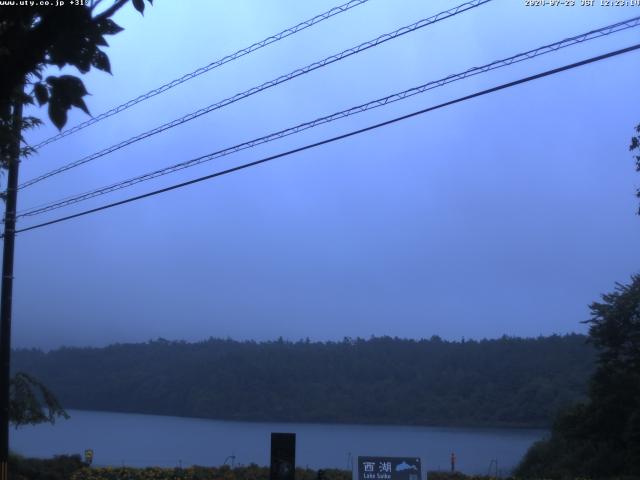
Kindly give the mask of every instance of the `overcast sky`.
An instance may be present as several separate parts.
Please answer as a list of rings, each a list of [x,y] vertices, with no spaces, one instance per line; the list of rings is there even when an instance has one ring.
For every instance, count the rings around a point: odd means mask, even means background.
[[[450,339],[584,332],[589,303],[640,270],[640,224],[634,192],[640,182],[628,146],[634,128],[640,121],[638,75],[640,52],[631,53],[442,109],[348,139],[165,194],[19,235],[16,246],[13,346],[53,348],[62,345],[100,345],[157,338],[199,340],[210,336],[263,340],[278,338],[323,340],[384,335],[417,338],[438,335]],[[19,210],[75,194],[248,140],[414,86],[640,14],[639,7],[565,7],[527,7],[522,0],[496,0],[263,92],[20,192]],[[113,76],[95,71],[85,77],[90,109],[94,115],[339,4],[335,0],[175,1],[159,0],[141,16],[129,5],[114,18],[127,30],[108,40]],[[21,165],[20,180],[25,180],[340,51],[456,5],[454,1],[372,0],[362,5],[222,67],[42,149]],[[20,223],[23,227],[196,177],[356,129],[537,72],[638,43],[640,30],[636,28],[482,75],[234,155]],[[56,133],[50,124],[28,135],[34,143]],[[69,127],[88,118],[74,111]]]

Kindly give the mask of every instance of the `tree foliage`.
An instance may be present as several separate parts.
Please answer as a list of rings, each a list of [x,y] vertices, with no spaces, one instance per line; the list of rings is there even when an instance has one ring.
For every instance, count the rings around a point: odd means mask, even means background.
[[[634,156],[636,164],[636,171],[640,173],[640,124],[638,124],[635,129],[635,135],[632,136],[630,145],[629,150],[636,153]],[[636,192],[636,196],[640,199],[640,187]],[[640,215],[640,206],[637,213]]]
[[[43,423],[45,422],[54,423],[57,418],[68,418],[67,414],[51,391],[42,383],[30,375],[20,372],[13,376],[10,383],[10,393],[9,414],[10,422],[17,427],[22,425]]]
[[[47,104],[49,117],[59,130],[66,124],[68,110],[75,107],[89,113],[84,98],[88,93],[81,79],[73,75],[48,76],[44,79],[43,74],[49,67],[74,67],[82,74],[89,72],[92,67],[110,73],[111,69],[108,55],[100,48],[108,46],[105,36],[113,35],[123,30],[110,17],[129,1],[117,0],[102,12],[95,13],[100,1],[92,2],[91,6],[68,6],[64,8],[43,4],[46,2],[34,2],[34,6],[6,7],[0,10],[0,118],[6,121],[10,118],[13,101],[20,100],[27,105],[36,102],[41,106]],[[144,9],[144,0],[133,0],[134,7],[142,13]],[[30,88],[25,92],[22,88],[26,81]]]
[[[84,99],[88,92],[80,78],[69,74],[43,76],[53,68],[75,67],[82,75],[94,68],[111,73],[109,57],[101,48],[109,45],[104,37],[116,34],[123,30],[110,18],[130,0],[114,0],[105,10],[95,13],[103,0],[94,0],[90,5],[68,5],[64,7],[56,6],[51,2],[35,2],[31,5],[6,6],[0,9],[0,168],[7,168],[12,155],[15,142],[19,141],[21,157],[33,154],[33,149],[27,146],[21,133],[17,139],[12,116],[17,102],[25,105],[36,104],[48,107],[48,116],[59,130],[66,124],[68,111],[74,106],[89,114],[89,110]],[[28,116],[21,119],[20,132],[41,124],[39,118]],[[144,0],[132,0],[134,7],[142,13],[144,9]]]
[[[535,445],[527,454],[519,469],[519,476],[563,478],[582,476],[600,478],[628,475],[636,477],[640,476],[640,275],[635,275],[628,285],[617,285],[614,292],[604,295],[601,302],[596,302],[591,305],[592,318],[586,322],[590,325],[589,338],[598,350],[597,367],[590,381],[589,395],[586,402],[575,406],[559,415],[554,424],[550,438]]]
[[[594,351],[580,334],[531,339],[505,337],[494,340],[451,342],[440,339],[412,340],[394,338],[346,339],[341,342],[277,341],[260,343],[213,339],[197,343],[172,342],[160,340],[142,344],[113,345],[105,348],[64,348],[48,352],[20,350],[14,352],[15,363],[20,369],[46,379],[67,408],[201,417],[236,420],[254,420],[488,426],[548,426],[556,410],[586,396],[587,380],[593,369]]]

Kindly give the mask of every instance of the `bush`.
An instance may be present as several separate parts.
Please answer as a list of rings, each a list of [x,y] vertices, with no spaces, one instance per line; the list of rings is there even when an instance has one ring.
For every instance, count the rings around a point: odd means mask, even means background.
[[[71,480],[269,480],[269,468],[252,465],[245,467],[240,467],[232,469],[227,466],[217,467],[204,467],[196,466],[185,468],[160,468],[156,467],[142,468],[118,467],[85,468],[77,471],[72,475]],[[325,480],[351,480],[351,472],[333,469],[326,469],[324,475]],[[308,469],[296,469],[296,480],[317,480],[317,471]]]
[[[9,476],[10,480],[68,480],[76,472],[87,466],[81,459],[79,455],[64,455],[56,456],[51,459],[40,459],[26,458],[15,454],[11,454],[9,460]]]

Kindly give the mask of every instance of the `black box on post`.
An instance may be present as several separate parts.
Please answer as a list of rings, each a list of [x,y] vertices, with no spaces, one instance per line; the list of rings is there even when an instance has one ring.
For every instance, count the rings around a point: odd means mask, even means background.
[[[296,437],[295,433],[271,433],[271,452],[270,475],[270,480],[295,480],[295,445]]]

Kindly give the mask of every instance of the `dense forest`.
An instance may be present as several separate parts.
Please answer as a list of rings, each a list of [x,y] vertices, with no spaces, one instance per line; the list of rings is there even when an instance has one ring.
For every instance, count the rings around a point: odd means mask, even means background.
[[[282,341],[261,342],[214,339],[196,343],[174,342],[161,339],[140,344],[117,344],[103,348],[63,348],[48,352],[37,350],[17,350],[12,354],[15,371],[24,371],[43,381],[57,396],[65,408],[187,416],[234,420],[374,423],[465,426],[548,426],[557,411],[585,397],[588,377],[594,369],[595,352],[584,336],[575,334],[528,339],[505,337],[493,340],[449,342],[436,337],[426,340],[412,340],[384,337],[365,339],[345,339],[341,342]]]

